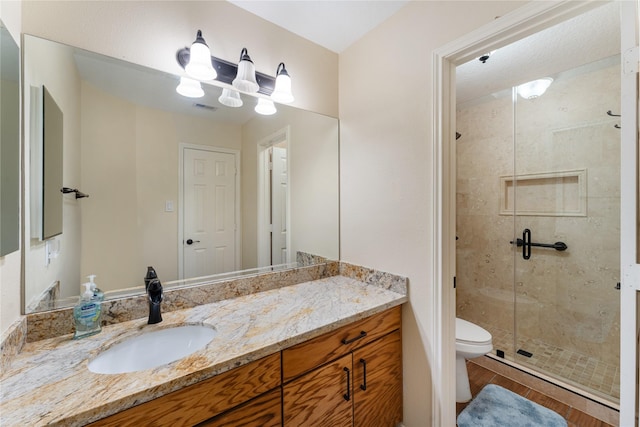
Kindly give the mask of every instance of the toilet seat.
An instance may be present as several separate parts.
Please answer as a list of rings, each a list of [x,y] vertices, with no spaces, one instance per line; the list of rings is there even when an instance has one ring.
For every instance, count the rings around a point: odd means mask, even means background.
[[[456,318],[456,342],[462,344],[483,346],[492,344],[492,336],[488,331],[475,324],[460,318]]]

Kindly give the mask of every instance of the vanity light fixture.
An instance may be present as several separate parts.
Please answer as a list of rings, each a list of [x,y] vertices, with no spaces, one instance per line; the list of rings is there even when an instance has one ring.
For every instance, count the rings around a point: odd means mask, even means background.
[[[240,56],[240,60],[238,64],[236,77],[232,82],[232,86],[241,91],[252,93],[258,92],[260,87],[256,79],[255,65],[249,56],[246,48],[243,48]]]
[[[204,92],[199,81],[190,78],[185,76],[181,76],[179,85],[176,87],[176,91],[181,95],[192,98],[199,98],[204,96]]]
[[[549,77],[539,79],[528,82],[518,86],[517,91],[520,96],[526,99],[533,99],[538,97],[544,94],[553,81],[553,79]]]
[[[291,93],[291,80],[283,62],[279,64],[276,73],[278,78],[256,71],[255,66],[248,54],[247,48],[242,48],[239,63],[234,63],[211,56],[211,55],[199,29],[195,43],[190,48],[186,47],[178,50],[176,54],[177,62],[185,69],[187,76],[199,80],[214,80],[233,86],[218,99],[223,105],[232,106],[240,106],[242,101],[237,93],[233,93],[233,90],[249,93],[258,93],[268,96],[273,95],[272,100],[282,103],[293,102],[294,98]],[[190,71],[195,64],[209,65],[214,77],[206,76],[194,76]],[[200,57],[192,62],[194,56]],[[208,55],[209,61],[203,58]]]
[[[203,39],[201,30],[198,30],[196,39],[191,46],[190,53],[190,57],[188,62],[184,67],[188,76],[194,79],[201,80],[213,80],[218,76],[212,65],[212,60],[210,50],[204,39]]]
[[[222,93],[218,100],[220,103],[226,106],[235,108],[240,107],[244,104],[238,92],[232,89],[227,88],[223,88]]]
[[[271,115],[276,114],[277,110],[274,104],[271,100],[263,98],[258,98],[258,102],[255,108],[255,112],[262,115]]]
[[[290,103],[294,101],[291,89],[291,79],[285,67],[285,64],[281,62],[278,66],[276,73],[276,78],[274,91],[271,95],[271,100],[282,103]]]

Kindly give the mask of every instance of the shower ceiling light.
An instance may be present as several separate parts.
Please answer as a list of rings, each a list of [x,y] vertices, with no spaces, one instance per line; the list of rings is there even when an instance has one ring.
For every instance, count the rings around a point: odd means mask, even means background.
[[[549,77],[544,78],[528,82],[518,86],[517,91],[520,96],[526,99],[533,99],[538,97],[544,94],[553,81],[553,79]]]

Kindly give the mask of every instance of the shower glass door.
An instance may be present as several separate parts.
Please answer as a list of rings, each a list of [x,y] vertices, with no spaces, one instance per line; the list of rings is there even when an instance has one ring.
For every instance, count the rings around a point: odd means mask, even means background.
[[[524,368],[538,375],[606,403],[617,403],[620,395],[620,290],[616,289],[620,278],[620,103],[621,86],[620,51],[620,12],[618,2],[611,2],[489,54],[485,64],[477,59],[457,67],[456,144],[456,315],[491,332],[494,348],[490,356]],[[530,87],[510,86],[546,77]],[[527,51],[527,60],[511,61]],[[554,50],[549,50],[550,40],[557,42]],[[534,93],[542,86],[548,86],[544,92]],[[503,76],[502,80],[491,77],[495,74]]]
[[[532,96],[525,87],[513,88],[512,97],[514,108],[514,174],[500,178],[501,214],[514,217],[512,253],[515,282],[514,337],[514,360],[540,373],[577,387],[592,395],[615,401],[619,399],[619,363],[620,311],[618,283],[620,279],[620,135],[618,114],[620,106],[620,56],[614,56],[562,72],[534,85],[551,84],[543,94]]]

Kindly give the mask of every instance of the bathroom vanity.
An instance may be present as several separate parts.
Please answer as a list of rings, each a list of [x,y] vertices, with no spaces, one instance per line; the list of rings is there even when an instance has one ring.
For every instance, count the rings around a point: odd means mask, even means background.
[[[68,335],[27,343],[3,374],[1,382],[0,425],[141,425],[153,421],[154,425],[235,425],[275,426],[322,425],[330,419],[332,425],[396,425],[402,414],[401,305],[407,301],[405,284],[404,293],[378,282],[374,273],[365,281],[360,277],[339,275],[227,299],[186,309],[163,313],[164,322],[148,326],[144,318],[106,326],[100,334],[73,342]],[[121,374],[97,374],[88,370],[88,362],[112,345],[130,337],[163,328],[200,323],[215,328],[218,333],[205,349],[160,367]]]
[[[313,425],[350,426],[394,426],[402,420],[402,371],[400,327],[401,323],[400,306],[385,311],[235,369],[95,422],[90,426],[139,426],[152,419],[156,426],[195,425],[230,425],[263,427]]]

